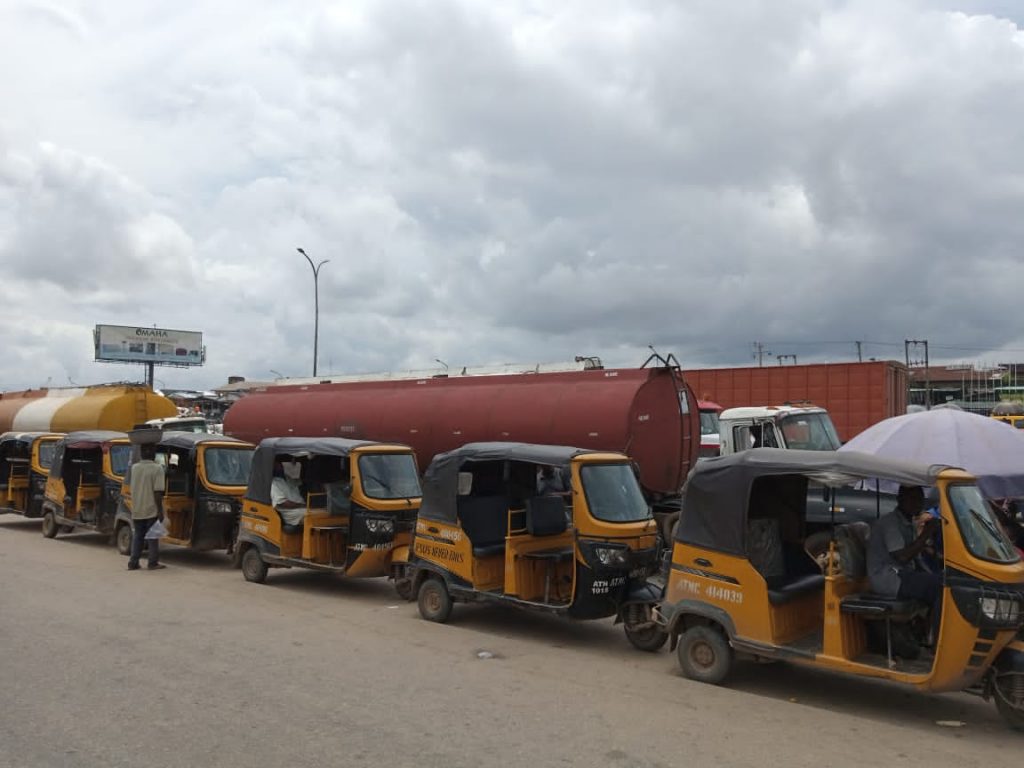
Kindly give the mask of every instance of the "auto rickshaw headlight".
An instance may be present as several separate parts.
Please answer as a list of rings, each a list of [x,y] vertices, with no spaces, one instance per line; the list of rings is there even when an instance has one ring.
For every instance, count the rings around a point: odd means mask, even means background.
[[[627,563],[629,550],[624,547],[620,547],[595,545],[592,549],[595,558],[601,565],[611,567],[625,567]]]
[[[366,521],[366,526],[369,533],[387,535],[393,534],[394,530],[394,522],[390,519],[368,518]]]
[[[233,511],[231,503],[227,501],[219,500],[206,500],[206,508],[209,513],[221,515],[230,515]]]
[[[980,604],[981,612],[987,619],[1012,625],[1020,621],[1021,615],[1021,605],[1019,600],[1011,597],[980,597]]]

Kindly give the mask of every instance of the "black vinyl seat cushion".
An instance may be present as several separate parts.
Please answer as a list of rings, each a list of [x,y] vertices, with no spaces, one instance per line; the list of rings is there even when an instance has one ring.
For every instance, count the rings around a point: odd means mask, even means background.
[[[880,595],[867,593],[846,596],[841,601],[841,612],[856,614],[869,618],[907,620],[927,612],[929,607],[921,601]]]
[[[768,589],[769,602],[774,605],[781,605],[808,594],[824,590],[825,578],[822,573],[804,575],[777,587]]]
[[[485,557],[504,553],[508,521],[508,500],[504,495],[474,497],[470,496],[458,498],[458,514],[462,528],[471,542],[474,556]]]
[[[295,533],[301,533],[303,530],[303,523],[293,524],[285,522],[282,518],[281,528],[283,532],[292,534]]]
[[[526,499],[526,507],[525,524],[528,533],[533,536],[547,536],[560,534],[565,532],[567,528],[567,520],[564,500],[558,496],[539,496]]]

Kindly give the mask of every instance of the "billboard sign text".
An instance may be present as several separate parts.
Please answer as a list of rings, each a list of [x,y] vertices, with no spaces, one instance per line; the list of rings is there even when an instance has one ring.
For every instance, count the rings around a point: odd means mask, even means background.
[[[96,360],[112,362],[136,362],[178,365],[202,365],[205,358],[201,332],[196,332],[132,326],[97,325],[94,334]]]

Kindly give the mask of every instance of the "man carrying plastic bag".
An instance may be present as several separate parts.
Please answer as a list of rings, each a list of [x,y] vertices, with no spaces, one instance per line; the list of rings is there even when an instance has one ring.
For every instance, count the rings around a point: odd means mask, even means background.
[[[154,461],[157,447],[152,443],[140,445],[141,460],[132,465],[130,473],[131,507],[133,526],[133,536],[128,566],[128,570],[138,570],[140,566],[140,557],[144,542],[148,545],[148,569],[153,570],[167,567],[159,563],[159,528],[163,527],[164,512],[162,503],[165,487],[164,468]],[[153,536],[149,535],[154,526],[158,527]]]

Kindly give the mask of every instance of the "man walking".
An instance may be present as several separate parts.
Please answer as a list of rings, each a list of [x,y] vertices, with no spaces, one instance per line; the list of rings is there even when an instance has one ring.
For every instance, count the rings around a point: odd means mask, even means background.
[[[130,472],[130,485],[132,505],[133,538],[128,566],[128,570],[138,570],[140,566],[139,561],[146,534],[155,522],[164,518],[162,501],[165,488],[164,469],[155,462],[156,448],[154,444],[142,444],[140,448],[141,460],[132,466]],[[153,570],[167,567],[159,563],[159,539],[149,539],[148,544],[148,569]]]

